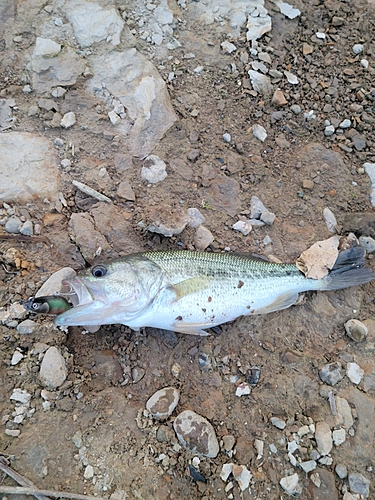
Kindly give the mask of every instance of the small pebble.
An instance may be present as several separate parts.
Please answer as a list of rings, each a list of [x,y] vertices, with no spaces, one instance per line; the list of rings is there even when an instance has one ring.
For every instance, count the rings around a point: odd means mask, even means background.
[[[346,438],[346,434],[345,429],[341,428],[341,429],[334,430],[332,433],[333,442],[335,446],[338,446],[345,442]]]
[[[271,417],[270,422],[271,420],[272,425],[273,425],[278,428],[282,430],[286,427],[286,422],[283,420],[277,417]]]
[[[243,235],[247,236],[252,230],[252,226],[248,220],[244,221],[239,221],[234,224],[233,224],[232,228],[235,230],[240,231]]]
[[[214,237],[210,231],[204,226],[200,225],[196,230],[194,237],[194,244],[196,249],[200,251],[204,250],[214,241]]]
[[[267,133],[264,127],[258,124],[254,124],[252,128],[253,134],[255,138],[256,138],[262,142],[264,142],[267,137]]]
[[[346,373],[351,382],[356,385],[360,383],[362,379],[364,374],[364,370],[361,369],[358,364],[357,364],[353,362],[347,364]]]
[[[297,464],[303,469],[305,473],[309,473],[310,472],[316,468],[317,464],[315,460],[308,460],[310,461],[301,462]]]
[[[270,212],[267,209],[263,211],[260,217],[260,220],[264,222],[264,223],[268,225],[272,225],[274,222],[276,217],[274,213]]]
[[[283,477],[280,481],[280,484],[284,491],[289,495],[297,497],[301,494],[302,490],[302,486],[299,482],[299,477],[297,473],[291,474],[293,475]]]
[[[21,334],[32,334],[36,326],[36,322],[31,320],[27,319],[18,324],[17,329],[18,333]]]
[[[347,119],[343,120],[339,125],[339,127],[343,129],[350,128],[351,126],[351,120]]]
[[[69,128],[73,126],[76,122],[76,117],[74,112],[69,112],[65,114],[61,120],[60,125],[64,128]]]
[[[194,453],[198,453],[211,458],[215,458],[219,451],[219,444],[217,440],[215,432],[211,424],[203,417],[191,410],[185,410],[177,416],[173,423],[173,427],[176,433],[178,439],[183,446]]]
[[[225,451],[229,451],[232,450],[235,444],[235,437],[232,435],[226,435],[222,437],[223,444]]]
[[[366,325],[360,321],[356,319],[349,319],[345,324],[345,329],[348,336],[353,340],[357,342],[361,342],[365,340],[368,334],[368,329]]]
[[[344,374],[341,363],[337,362],[333,362],[335,363],[330,363],[323,366],[319,371],[319,375],[322,381],[332,386],[336,384],[344,378]]]
[[[359,244],[365,249],[367,253],[373,253],[375,250],[375,239],[371,238],[373,237],[368,237],[362,236],[359,239]]]
[[[341,479],[345,479],[343,478],[347,477],[347,469],[346,465],[342,464],[337,464],[335,468],[335,471],[338,476]]]
[[[66,379],[68,374],[65,361],[59,349],[53,346],[46,351],[46,352],[42,361],[40,369],[39,377],[44,386],[49,388],[54,389],[62,385]]]
[[[18,429],[5,429],[5,434],[12,437],[17,437],[19,436],[21,431]]]
[[[197,228],[197,227],[205,222],[205,218],[197,208],[189,208],[187,211],[189,219],[188,226],[191,228]]]
[[[141,170],[141,178],[146,181],[152,184],[155,184],[162,181],[167,177],[166,166],[165,162],[155,155],[148,155],[144,162],[144,165]]]
[[[292,73],[288,71],[284,70],[284,74],[287,78],[289,84],[296,85],[300,82],[299,81],[297,77],[297,76]]]
[[[23,224],[19,217],[15,216],[11,216],[6,222],[4,227],[6,232],[13,234],[21,233],[20,232],[20,230]]]
[[[89,479],[93,478],[94,474],[94,470],[92,466],[91,465],[87,465],[84,472],[84,477],[85,479]]]
[[[301,112],[302,111],[300,106],[295,104],[290,106],[290,110],[296,115],[300,114]]]
[[[317,443],[317,448],[319,452],[323,455],[328,455],[332,448],[332,433],[329,425],[325,422],[321,421],[322,422],[317,422],[316,426],[315,435],[315,439]]]
[[[352,48],[353,54],[357,55],[361,53],[363,51],[364,47],[362,44],[355,44]]]
[[[324,132],[325,136],[327,136],[328,137],[333,135],[335,131],[335,127],[332,125],[328,125],[327,127],[326,125]]]
[[[365,69],[368,69],[369,65],[369,61],[365,59],[362,59],[360,62],[362,67]]]
[[[29,402],[31,398],[31,394],[28,393],[24,390],[22,390],[18,388],[14,389],[13,388],[13,392],[11,396],[10,395],[10,399],[20,403],[25,404],[29,403]]]
[[[248,395],[251,393],[251,389],[249,385],[247,383],[243,382],[237,387],[236,392],[236,396],[240,397],[244,395]]]
[[[323,211],[323,216],[327,226],[327,228],[330,232],[335,233],[336,233],[337,229],[337,223],[336,219],[334,215],[330,209],[326,207]]]
[[[176,388],[172,387],[166,387],[159,390],[152,395],[148,400],[146,404],[146,408],[155,419],[159,420],[163,420],[172,414],[178,403],[179,399],[179,392]]]
[[[228,133],[224,133],[223,136],[223,140],[228,143],[232,142],[231,141],[231,135]]]
[[[14,366],[18,364],[24,357],[20,351],[16,350],[13,355],[11,361],[11,365]]]
[[[24,235],[27,236],[32,236],[33,234],[33,225],[31,221],[30,220],[26,220],[20,228],[19,232]]]
[[[221,43],[221,47],[227,54],[231,54],[233,52],[237,50],[237,46],[232,43],[228,41],[225,41]]]

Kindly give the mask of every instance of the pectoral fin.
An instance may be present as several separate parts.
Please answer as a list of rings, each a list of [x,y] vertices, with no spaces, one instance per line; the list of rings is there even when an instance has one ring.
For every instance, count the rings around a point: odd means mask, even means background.
[[[174,323],[172,326],[173,331],[180,333],[195,335],[206,336],[211,335],[206,331],[202,329],[204,328],[211,328],[213,324],[207,323],[192,323],[180,321],[178,323]]]
[[[266,306],[259,309],[254,310],[253,314],[264,314],[268,313],[273,312],[287,308],[294,304],[298,298],[298,292],[287,292],[277,297],[275,301]]]
[[[171,287],[174,291],[176,295],[176,301],[187,295],[200,291],[207,289],[212,283],[212,277],[199,276],[197,277],[191,278],[180,282],[173,285]]]

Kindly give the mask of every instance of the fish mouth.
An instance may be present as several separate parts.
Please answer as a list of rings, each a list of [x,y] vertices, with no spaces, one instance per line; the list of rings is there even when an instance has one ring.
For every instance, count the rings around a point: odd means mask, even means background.
[[[87,304],[96,299],[93,294],[85,283],[78,277],[76,276],[72,278],[67,280],[62,280],[63,292],[62,290],[61,295],[68,295],[70,300],[74,307]]]

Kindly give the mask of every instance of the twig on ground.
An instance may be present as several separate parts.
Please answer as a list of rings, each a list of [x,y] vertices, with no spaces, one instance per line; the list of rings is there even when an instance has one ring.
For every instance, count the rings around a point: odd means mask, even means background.
[[[62,498],[76,500],[108,500],[102,497],[92,496],[65,492],[50,490],[40,490],[34,487],[22,487],[0,486],[0,494],[14,494],[33,495],[38,498],[42,498],[46,499],[49,497]]]

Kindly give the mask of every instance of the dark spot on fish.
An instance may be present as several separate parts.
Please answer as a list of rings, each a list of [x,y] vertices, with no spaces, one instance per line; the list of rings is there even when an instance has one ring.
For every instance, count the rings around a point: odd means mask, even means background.
[[[206,311],[206,308],[202,308],[202,310],[205,314]]]
[[[210,295],[208,298],[208,302],[211,302],[212,301],[212,297]]]
[[[174,319],[177,321],[182,321],[183,317],[182,319],[182,316],[178,316]]]
[[[244,282],[241,280],[239,280],[237,287],[238,288],[242,288],[243,285],[244,287]]]

